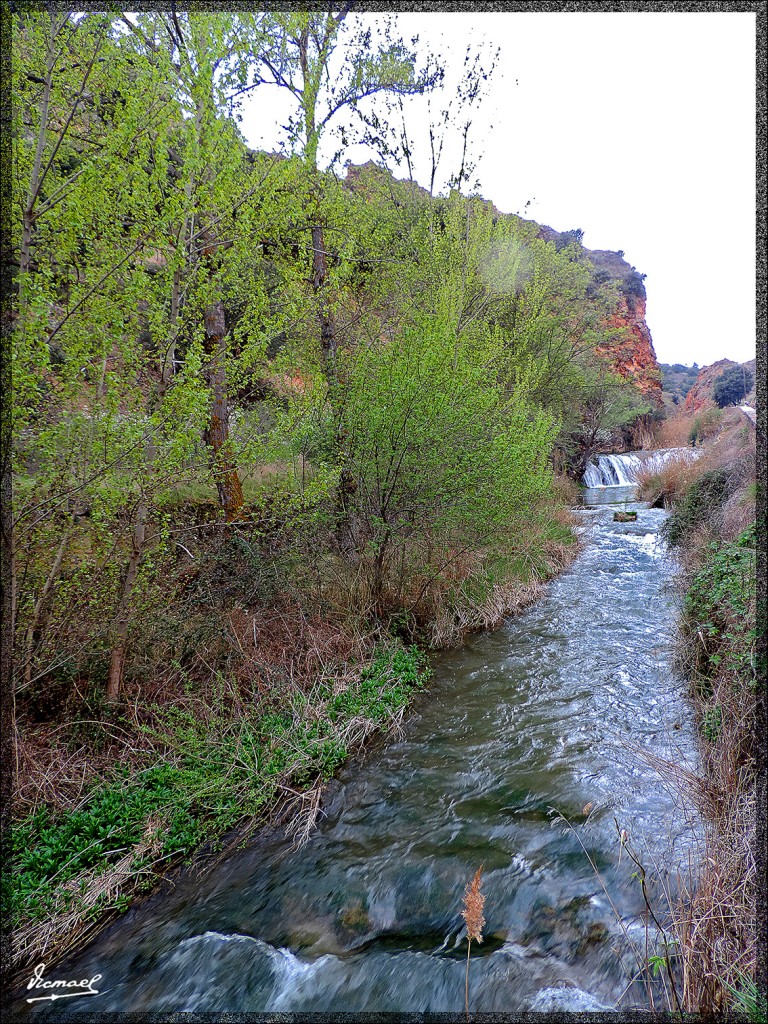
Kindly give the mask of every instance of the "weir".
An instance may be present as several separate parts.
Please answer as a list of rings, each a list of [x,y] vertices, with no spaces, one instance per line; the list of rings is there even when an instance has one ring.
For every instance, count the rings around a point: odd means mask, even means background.
[[[624,487],[636,485],[640,471],[656,472],[672,461],[697,458],[701,453],[700,449],[688,448],[675,448],[652,451],[640,451],[616,454],[604,454],[594,457],[587,467],[583,476],[583,483],[588,488],[620,486]]]

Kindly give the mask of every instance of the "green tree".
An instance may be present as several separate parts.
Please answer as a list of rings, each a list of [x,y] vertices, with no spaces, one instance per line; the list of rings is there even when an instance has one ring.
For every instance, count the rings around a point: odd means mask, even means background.
[[[713,399],[720,408],[737,403],[747,395],[752,387],[754,382],[753,374],[746,367],[738,366],[733,366],[726,369],[714,382],[712,393]]]
[[[352,3],[322,12],[278,13],[274,15],[276,33],[260,54],[264,73],[263,81],[289,91],[296,101],[296,110],[288,125],[290,146],[301,156],[307,171],[308,209],[312,243],[312,286],[317,297],[321,347],[326,375],[332,390],[336,372],[337,339],[325,236],[328,215],[323,180],[319,175],[318,152],[323,135],[346,114],[363,114],[362,102],[381,93],[404,95],[420,93],[434,86],[441,76],[436,68],[416,69],[416,56],[401,39],[393,38],[389,21],[382,22],[377,39],[371,30],[351,29],[348,19]],[[352,127],[348,119],[339,126],[340,148],[330,163],[335,163],[348,144]]]
[[[13,530],[16,543],[46,521],[58,524],[62,540],[30,606],[23,663],[26,682],[31,676],[31,648],[81,511],[91,509],[95,485],[106,469],[134,456],[141,434],[129,367],[134,366],[139,268],[153,243],[154,226],[131,216],[131,203],[118,202],[122,194],[130,195],[144,173],[141,160],[149,136],[163,121],[163,101],[147,69],[132,65],[113,38],[108,17],[43,11],[17,17],[13,67],[16,93],[14,136],[13,213],[18,232],[17,306],[14,312],[14,426],[17,470],[30,470],[34,486],[29,501],[15,501]],[[60,521],[62,508],[68,513],[62,528]]]
[[[578,400],[569,405],[558,441],[558,446],[563,455],[565,464],[575,478],[581,479],[589,461],[596,454],[610,448],[615,431],[631,423],[640,416],[648,413],[651,409],[633,385],[610,371],[605,364],[593,359],[582,363],[580,367],[581,381],[578,387]]]
[[[106,693],[114,700],[119,692],[127,638],[148,545],[160,542],[157,495],[182,475],[196,475],[201,433],[212,451],[212,472],[225,510],[234,515],[242,498],[228,432],[227,375],[255,365],[263,356],[265,294],[252,249],[264,183],[274,163],[250,162],[232,122],[223,116],[225,92],[243,81],[238,55],[245,47],[241,22],[215,16],[180,27],[180,20],[142,15],[118,33],[115,22],[94,14],[77,18],[40,12],[20,23],[15,70],[19,96],[14,186],[20,238],[19,297],[14,335],[16,414],[17,464],[20,475],[35,482],[34,500],[17,502],[15,532],[32,537],[46,516],[54,526],[60,508],[67,508],[75,534],[85,529],[84,510],[92,523],[109,521],[130,539],[120,580],[101,573],[98,592],[112,588],[111,665]],[[65,526],[48,571],[42,569],[36,598],[26,608],[25,682],[31,681],[34,641],[60,571],[70,572],[65,549],[74,532]],[[225,298],[241,310],[235,330],[221,331]]]
[[[348,525],[374,612],[380,615],[404,606],[414,614],[430,586],[460,557],[493,547],[520,524],[523,516],[547,493],[551,481],[548,460],[555,425],[551,418],[528,402],[530,379],[520,373],[511,389],[499,382],[497,339],[490,337],[484,349],[427,316],[394,341],[361,349],[347,358],[354,363],[348,376],[348,400],[345,406],[344,426],[356,487]]]

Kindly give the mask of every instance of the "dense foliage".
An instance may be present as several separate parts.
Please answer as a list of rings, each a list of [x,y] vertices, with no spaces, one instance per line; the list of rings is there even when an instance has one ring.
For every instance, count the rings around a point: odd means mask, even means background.
[[[545,243],[530,224],[456,192],[436,198],[369,165],[346,184],[317,168],[321,133],[376,92],[401,94],[435,87],[440,77],[389,34],[371,54],[326,15],[144,14],[129,18],[64,12],[19,17],[14,51],[15,105],[14,215],[20,245],[14,370],[17,572],[24,574],[17,614],[17,650],[24,686],[39,685],[73,656],[63,641],[74,616],[82,616],[76,662],[108,652],[107,693],[113,701],[120,695],[134,620],[174,551],[174,495],[205,494],[213,483],[225,519],[248,519],[248,502],[263,500],[265,471],[278,485],[296,529],[325,530],[330,557],[340,558],[365,581],[359,599],[379,616],[418,600],[418,591],[463,549],[483,553],[508,540],[549,490],[553,444],[575,474],[615,428],[644,410],[636,394],[594,357],[595,346],[611,336],[606,317],[618,293],[609,280],[594,286],[575,232]],[[268,82],[286,89],[298,100],[284,157],[253,153],[243,143],[237,124],[237,97]],[[321,82],[332,52],[344,46],[350,80],[327,92]]]
[[[754,383],[754,378],[751,371],[741,366],[732,366],[727,369],[715,380],[712,390],[713,399],[719,407],[723,408],[728,405],[737,403],[749,393]]]
[[[473,624],[494,622],[546,576],[571,540],[552,487],[554,467],[578,475],[586,460],[645,408],[636,390],[599,357],[622,332],[609,324],[620,290],[608,274],[596,280],[575,230],[548,242],[536,226],[461,191],[470,165],[463,162],[437,193],[438,132],[452,130],[449,117],[430,131],[433,159],[430,191],[394,177],[384,161],[412,161],[406,121],[392,137],[374,103],[439,88],[442,75],[433,55],[423,60],[384,23],[379,38],[355,30],[347,7],[320,12],[74,12],[55,6],[14,14],[12,220],[14,246],[13,371],[13,460],[4,465],[3,488],[14,485],[13,520],[3,524],[5,623],[14,642],[13,687],[27,816],[20,832],[21,880],[13,913],[35,919],[51,909],[38,895],[52,877],[77,892],[129,847],[148,843],[160,859],[188,849],[276,798],[276,783],[305,785],[328,776],[350,748],[350,722],[391,723],[421,677],[402,642],[454,639]],[[243,96],[282,89],[294,102],[280,154],[250,151],[239,128]],[[334,173],[351,142],[363,137],[382,161]],[[486,72],[470,60],[459,98],[474,103]],[[70,757],[83,769],[78,788],[62,780]],[[321,158],[332,132],[339,147],[326,169]],[[37,761],[40,749],[50,758],[50,788]],[[132,762],[125,779],[114,777],[114,760]],[[223,704],[215,695],[223,678],[231,697]],[[312,688],[333,677],[328,693]],[[442,615],[442,634],[428,629]]]
[[[720,664],[735,677],[755,688],[757,681],[756,646],[757,636],[755,578],[756,562],[756,535],[754,524],[730,543],[710,542],[706,560],[693,578],[685,597],[685,614],[702,639],[702,658],[699,668],[705,674],[714,674]]]

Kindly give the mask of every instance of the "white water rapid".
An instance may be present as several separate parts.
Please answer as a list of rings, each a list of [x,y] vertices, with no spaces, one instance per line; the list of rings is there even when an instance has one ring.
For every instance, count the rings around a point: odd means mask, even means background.
[[[642,451],[619,454],[611,454],[599,455],[589,463],[582,479],[586,487],[634,486],[637,482],[640,469],[655,471],[672,461],[695,458],[700,454],[700,450],[692,448],[674,448],[656,451]]]

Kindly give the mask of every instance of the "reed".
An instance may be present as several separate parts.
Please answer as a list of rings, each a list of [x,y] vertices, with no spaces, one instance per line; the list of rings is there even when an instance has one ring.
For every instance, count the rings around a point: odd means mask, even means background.
[[[471,943],[473,939],[479,943],[483,941],[482,930],[485,924],[483,913],[485,898],[481,893],[483,864],[477,870],[471,882],[466,885],[462,901],[463,905],[462,915],[466,924],[468,945],[465,984],[465,1009],[467,1021],[469,1019],[468,992],[469,961],[470,959]]]

